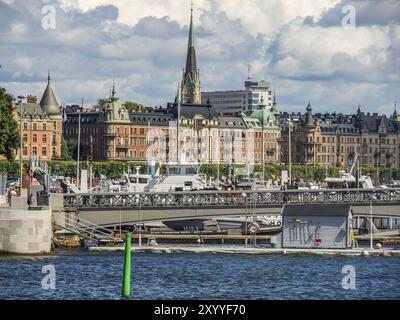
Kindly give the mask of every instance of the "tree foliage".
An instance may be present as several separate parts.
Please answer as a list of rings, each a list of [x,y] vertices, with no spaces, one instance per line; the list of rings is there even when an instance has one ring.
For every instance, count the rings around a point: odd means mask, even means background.
[[[6,92],[4,88],[0,87],[0,156],[5,157],[8,161],[12,161],[14,158],[14,152],[20,145],[20,138],[18,130],[18,122],[14,119],[13,114],[12,96]]]
[[[127,163],[119,162],[93,162],[93,170],[95,178],[99,178],[100,174],[105,176],[110,179],[119,179],[123,177],[124,172],[128,172],[129,165],[131,172],[135,173],[135,167],[140,165],[142,173],[147,171],[147,162],[141,162]],[[292,174],[293,180],[301,180],[323,181],[327,175],[331,177],[338,177],[340,168],[334,167],[316,166],[294,165],[292,167]],[[364,175],[369,175],[377,186],[376,178],[378,173],[381,182],[388,182],[391,180],[400,180],[400,167],[389,168],[381,166],[378,171],[376,167],[362,167],[360,172]],[[51,174],[69,177],[76,177],[76,161],[61,161],[53,160],[47,162],[51,168]],[[219,172],[219,177],[223,176],[227,177],[232,170],[229,169],[229,165],[218,165],[202,165],[200,168],[201,173],[216,178]],[[265,174],[267,179],[276,179],[280,177],[282,170],[288,170],[288,166],[283,165],[269,164],[265,166]],[[6,160],[0,161],[0,173],[8,173],[11,175],[19,175],[19,166],[18,161],[7,162]],[[262,165],[255,165],[254,170],[250,177],[260,177],[262,174]],[[88,169],[87,162],[81,162],[80,169]],[[165,166],[161,166],[161,174],[166,172]],[[244,165],[235,165],[235,168],[244,167]]]
[[[97,107],[101,109],[107,107],[107,106],[109,99],[105,98],[100,98],[97,100],[96,107]]]
[[[123,104],[125,108],[129,111],[140,112],[144,112],[146,108],[146,107],[141,104],[135,102],[129,101],[128,101]]]
[[[61,160],[65,160],[68,161],[72,160],[72,157],[73,153],[70,149],[67,141],[66,141],[63,136],[61,142],[62,142],[61,149]]]

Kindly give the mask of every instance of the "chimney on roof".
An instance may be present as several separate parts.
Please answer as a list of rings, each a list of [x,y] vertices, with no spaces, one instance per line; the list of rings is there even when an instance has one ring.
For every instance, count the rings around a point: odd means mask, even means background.
[[[28,95],[27,98],[27,103],[36,104],[37,102],[37,98],[36,96]]]

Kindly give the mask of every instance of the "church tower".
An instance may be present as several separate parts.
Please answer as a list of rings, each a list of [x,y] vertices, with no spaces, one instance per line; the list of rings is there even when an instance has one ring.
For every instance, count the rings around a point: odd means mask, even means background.
[[[193,3],[191,9],[191,14],[189,35],[187,55],[186,63],[186,67],[183,73],[183,77],[181,85],[181,103],[201,104],[201,85],[199,71],[197,68],[196,54],[195,47],[194,31],[193,18]]]

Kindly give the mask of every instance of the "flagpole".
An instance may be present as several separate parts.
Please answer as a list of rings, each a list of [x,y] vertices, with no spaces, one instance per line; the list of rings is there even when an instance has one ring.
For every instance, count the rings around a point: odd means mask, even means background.
[[[177,109],[178,107],[177,128],[177,164],[179,164],[179,135],[180,127],[181,109],[181,100],[180,93],[181,95],[179,84],[178,82],[178,89],[177,100],[178,104]]]

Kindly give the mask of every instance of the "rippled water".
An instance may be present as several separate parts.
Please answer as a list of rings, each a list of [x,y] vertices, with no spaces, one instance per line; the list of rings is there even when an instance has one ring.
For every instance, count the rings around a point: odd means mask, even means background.
[[[132,299],[400,299],[400,257],[337,257],[273,255],[237,255],[189,254],[133,254],[132,259]],[[15,256],[0,256],[0,299],[120,299],[122,276],[123,253],[92,253],[84,251],[65,251],[55,253],[49,256],[28,258]],[[43,275],[42,266],[52,264],[56,267],[56,290],[43,290],[41,284]],[[344,276],[341,272],[344,265],[353,265],[356,269],[356,290],[343,290],[341,283]]]

